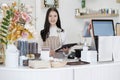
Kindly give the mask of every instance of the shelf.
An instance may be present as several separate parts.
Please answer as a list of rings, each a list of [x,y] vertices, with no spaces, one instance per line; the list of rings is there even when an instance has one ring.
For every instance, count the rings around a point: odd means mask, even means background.
[[[116,0],[117,3],[120,3],[120,0]]]
[[[87,15],[75,16],[77,18],[97,18],[110,17],[116,17],[120,15],[118,14],[89,14]]]

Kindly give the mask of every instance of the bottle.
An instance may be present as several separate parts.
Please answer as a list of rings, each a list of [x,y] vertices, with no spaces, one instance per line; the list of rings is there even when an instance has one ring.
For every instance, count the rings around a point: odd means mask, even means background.
[[[80,15],[80,13],[79,9],[75,9],[75,15],[78,16]]]
[[[85,42],[83,47],[83,51],[88,51],[88,47],[86,42]]]
[[[85,8],[86,4],[86,1],[84,0],[82,0],[81,4],[82,8]]]
[[[28,60],[29,59],[25,56],[20,56],[20,66],[24,66],[24,60]]]

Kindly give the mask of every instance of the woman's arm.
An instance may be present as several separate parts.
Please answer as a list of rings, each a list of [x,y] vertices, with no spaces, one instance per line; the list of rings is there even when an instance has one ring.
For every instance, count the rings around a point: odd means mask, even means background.
[[[61,32],[61,39],[62,45],[65,44],[66,44],[66,35],[65,31],[63,32]],[[62,50],[65,54],[69,54],[69,52],[70,48],[66,47],[67,48],[63,48]]]
[[[66,44],[66,35],[65,31],[63,32],[61,32],[60,39],[61,37],[61,42],[62,44]]]

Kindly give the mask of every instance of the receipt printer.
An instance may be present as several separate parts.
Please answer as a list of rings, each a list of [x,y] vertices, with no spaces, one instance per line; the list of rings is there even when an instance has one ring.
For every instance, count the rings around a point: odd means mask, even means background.
[[[97,51],[91,51],[93,50],[89,51],[90,50],[86,51],[81,51],[81,60],[84,61],[92,63],[96,63],[97,61]]]

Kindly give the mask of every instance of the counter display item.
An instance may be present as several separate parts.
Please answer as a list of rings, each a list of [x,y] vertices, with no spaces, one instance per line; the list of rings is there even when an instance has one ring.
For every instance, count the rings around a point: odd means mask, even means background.
[[[81,54],[81,60],[84,61],[91,63],[97,63],[97,51],[92,51],[88,50],[90,51],[82,51]]]
[[[67,62],[67,65],[82,65],[89,64],[89,62],[83,61],[77,61],[75,62]]]
[[[28,54],[33,54],[38,53],[38,43],[37,42],[33,42],[23,41],[18,41],[17,46],[17,47],[20,52],[20,57],[22,55],[26,56]]]

